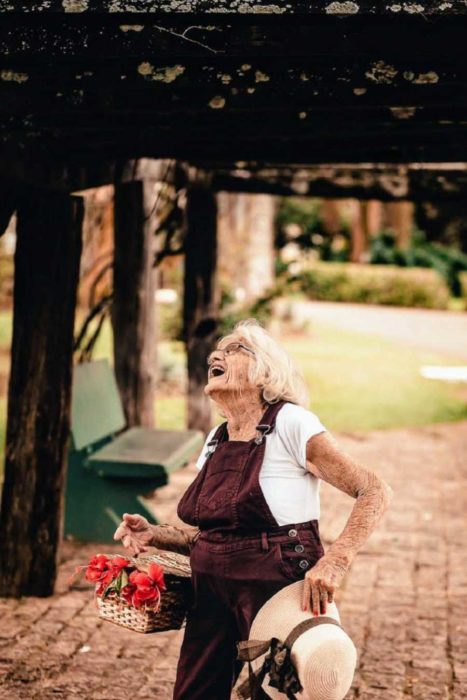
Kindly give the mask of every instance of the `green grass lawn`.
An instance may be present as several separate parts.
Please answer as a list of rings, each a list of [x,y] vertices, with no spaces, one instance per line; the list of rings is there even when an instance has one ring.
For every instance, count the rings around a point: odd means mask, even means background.
[[[286,335],[281,339],[284,345],[297,361],[305,375],[311,394],[310,409],[317,413],[327,428],[333,431],[366,431],[374,429],[415,426],[467,418],[467,402],[460,396],[461,386],[428,380],[419,376],[419,367],[424,364],[460,364],[454,360],[449,361],[433,353],[406,347],[394,342],[367,335],[339,330],[315,323],[312,330],[302,335]],[[182,428],[185,424],[185,402],[182,396],[158,396],[155,406],[158,426],[162,428]],[[160,347],[161,364],[179,374],[183,371],[184,361],[183,346],[179,343],[161,342]],[[94,358],[111,357],[111,325],[106,324],[96,347]],[[0,354],[3,349],[3,363],[10,336],[10,316],[6,313],[0,313]],[[0,442],[3,447],[6,403],[5,397],[0,397]]]
[[[445,383],[428,380],[420,376],[419,371],[422,364],[460,364],[430,352],[406,347],[400,344],[373,336],[339,330],[321,325],[315,325],[307,338],[286,338],[283,344],[294,357],[304,373],[311,395],[310,408],[317,413],[328,428],[337,431],[366,430],[414,426],[467,418],[467,403],[459,396],[463,385]]]

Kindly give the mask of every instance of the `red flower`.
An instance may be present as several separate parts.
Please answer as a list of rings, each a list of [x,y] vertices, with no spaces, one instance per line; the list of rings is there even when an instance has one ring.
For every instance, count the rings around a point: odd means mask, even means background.
[[[97,596],[101,596],[103,593],[106,587],[106,584],[104,583],[98,583],[96,586],[96,594]]]
[[[151,564],[148,568],[148,573],[136,570],[131,573],[129,577],[129,584],[122,589],[122,595],[127,602],[137,608],[145,606],[152,607],[157,607],[160,600],[160,591],[166,589],[164,580],[162,567],[156,564]]]
[[[159,564],[155,563],[151,563],[149,566],[148,571],[149,576],[154,582],[157,587],[162,590],[166,590],[166,587],[164,577],[164,573],[163,569]]]
[[[108,595],[119,596],[130,605],[136,608],[147,607],[157,609],[160,603],[161,591],[166,590],[163,568],[159,564],[153,563],[149,564],[147,573],[134,568],[129,559],[120,556],[110,557],[99,554],[91,558],[85,572],[85,579],[96,584],[96,595],[101,597],[104,593]],[[120,577],[123,571],[128,575],[128,583],[120,589],[122,581]]]
[[[114,578],[118,577],[120,573],[125,567],[130,566],[130,561],[123,557],[117,556],[109,561],[109,566]]]
[[[160,599],[160,591],[156,588],[148,589],[144,591],[140,589],[136,589],[132,596],[132,604],[137,608],[141,607],[146,606],[153,608],[157,607],[159,603]]]
[[[134,571],[129,575],[129,583],[134,587],[131,596],[131,602],[133,606],[137,608],[141,607],[145,604],[153,604],[158,602],[160,595],[159,590],[152,580],[149,575],[144,572]]]
[[[138,570],[134,570],[129,576],[129,582],[133,584],[137,587],[150,587],[152,584],[152,580],[147,573]]]
[[[104,555],[97,555],[92,557],[85,572],[85,579],[95,583],[104,581],[105,578],[107,584],[112,580],[112,576],[108,569],[109,563],[109,558]]]
[[[111,561],[111,563],[112,567],[116,567],[119,569],[121,569],[125,567],[130,565],[130,561],[126,558],[119,556],[115,556]]]
[[[133,593],[135,590],[135,586],[131,584],[128,584],[122,588],[121,591],[121,597],[129,604],[127,605],[132,605],[132,597]]]

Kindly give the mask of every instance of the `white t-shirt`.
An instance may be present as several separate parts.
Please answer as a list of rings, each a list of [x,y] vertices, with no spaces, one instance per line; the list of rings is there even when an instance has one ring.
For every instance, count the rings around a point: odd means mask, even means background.
[[[313,436],[326,430],[316,414],[292,403],[285,403],[277,414],[275,429],[272,433],[266,436],[266,445],[264,458],[259,477],[260,485],[267,503],[278,524],[283,525],[303,522],[320,517],[320,503],[319,494],[320,480],[306,469],[306,443]],[[207,457],[207,444],[213,437],[215,432],[219,426],[215,426],[207,436],[205,444],[196,464],[201,470]]]

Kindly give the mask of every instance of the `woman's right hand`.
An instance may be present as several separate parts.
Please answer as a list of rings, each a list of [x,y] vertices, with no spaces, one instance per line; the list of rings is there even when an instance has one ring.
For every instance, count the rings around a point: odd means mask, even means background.
[[[118,527],[113,536],[114,540],[121,539],[124,547],[130,550],[131,554],[135,556],[148,550],[148,546],[152,545],[154,535],[152,527],[146,518],[138,514],[130,514],[124,513],[122,522]]]

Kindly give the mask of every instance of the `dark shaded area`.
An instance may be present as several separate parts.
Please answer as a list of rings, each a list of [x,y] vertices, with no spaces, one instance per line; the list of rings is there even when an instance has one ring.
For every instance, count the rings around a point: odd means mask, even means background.
[[[463,55],[467,27],[466,6],[462,3],[385,4],[344,2],[277,4],[245,2],[235,9],[233,3],[93,2],[64,2],[5,3],[0,30],[0,49],[3,55],[0,71],[0,165],[8,165],[12,176],[24,177],[26,160],[42,163],[45,171],[61,163],[67,170],[78,165],[95,170],[97,162],[115,158],[162,157],[196,161],[199,167],[214,161],[230,167],[240,159],[251,165],[301,163],[390,163],[467,161],[467,135],[464,125],[467,101],[467,69]]]
[[[7,445],[5,459],[5,478],[0,516],[0,595],[9,596],[29,595],[46,596],[53,592],[61,530],[62,504],[70,426],[70,409],[73,326],[81,246],[82,200],[59,194],[45,195],[37,191],[28,191],[18,208],[18,239],[15,256],[14,316],[11,368],[8,399]]]

